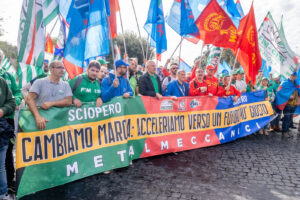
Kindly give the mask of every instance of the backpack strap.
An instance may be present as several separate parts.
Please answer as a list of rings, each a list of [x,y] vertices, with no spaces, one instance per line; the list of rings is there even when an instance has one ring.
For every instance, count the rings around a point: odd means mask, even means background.
[[[185,88],[185,92],[186,94],[184,95],[189,96],[188,91],[188,90],[187,86],[185,82],[183,82],[184,88]]]
[[[195,80],[192,82],[194,83],[194,87],[195,89],[199,87],[198,86]]]
[[[83,76],[81,75],[79,76],[77,77],[79,78],[77,78],[73,88],[72,89],[73,94],[82,82],[83,80]]]

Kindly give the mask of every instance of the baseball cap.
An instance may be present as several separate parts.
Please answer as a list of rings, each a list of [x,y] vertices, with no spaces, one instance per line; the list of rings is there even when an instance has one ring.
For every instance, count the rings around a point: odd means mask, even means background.
[[[103,59],[99,59],[97,60],[101,65],[106,64],[110,63],[108,62]]]
[[[119,61],[118,59],[115,63],[116,68],[117,68],[123,65],[125,66],[129,66],[130,65],[123,60],[121,58]]]
[[[206,65],[206,70],[211,70],[215,69],[214,66],[210,65],[208,65],[207,67]]]

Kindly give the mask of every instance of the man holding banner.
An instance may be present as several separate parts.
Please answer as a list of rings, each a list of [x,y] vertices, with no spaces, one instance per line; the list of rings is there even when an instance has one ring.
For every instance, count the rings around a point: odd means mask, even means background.
[[[111,100],[113,97],[122,96],[125,98],[130,98],[128,97],[133,96],[133,92],[128,80],[124,76],[126,75],[129,64],[127,63],[123,60],[118,60],[115,62],[116,70],[116,75],[110,73],[102,82],[101,89],[101,97],[103,101],[103,102],[107,102]]]
[[[189,83],[190,88],[189,89],[189,96],[206,96],[207,94],[207,90],[208,86],[205,80],[204,79],[204,70],[201,68],[197,68],[195,73],[196,77]]]
[[[103,102],[100,96],[101,92],[101,83],[99,79],[97,79],[97,77],[101,67],[98,61],[91,61],[88,66],[86,74],[82,74],[69,81],[69,83],[73,93],[73,104],[77,107],[81,107],[83,102],[92,102],[96,103],[96,106],[99,107],[103,104]]]
[[[204,78],[205,82],[206,81],[208,85],[208,90],[207,92],[209,96],[217,96],[217,94],[219,86],[219,82],[218,77],[217,79],[214,75],[215,71],[215,67],[211,65],[208,65],[206,68],[206,73],[207,73]]]
[[[159,77],[156,73],[156,66],[155,62],[150,60],[146,64],[147,73],[140,77],[139,82],[139,91],[141,95],[155,97],[159,99],[162,99],[162,89],[161,82]]]
[[[36,80],[30,89],[29,93],[25,101],[28,105],[29,109],[35,118],[36,122],[37,128],[42,130],[46,128],[46,123],[48,120],[41,116],[38,109],[38,106],[45,110],[47,110],[52,107],[66,107],[72,105],[72,97],[73,95],[69,84],[59,79],[63,78],[65,68],[61,61],[53,61],[50,65],[50,72],[51,72],[50,76],[45,78]]]
[[[166,96],[170,96],[175,100],[177,100],[177,97],[180,97],[189,96],[189,84],[185,82],[186,78],[186,74],[184,70],[183,69],[179,69],[177,72],[177,80],[175,80],[169,83],[166,90]]]

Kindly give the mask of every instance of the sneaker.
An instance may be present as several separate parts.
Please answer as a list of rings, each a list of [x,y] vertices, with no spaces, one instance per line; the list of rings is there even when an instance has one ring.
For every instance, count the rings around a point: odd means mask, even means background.
[[[263,135],[264,134],[263,129],[260,129],[259,132],[260,135]]]
[[[7,194],[0,200],[9,200],[10,198],[8,194]]]
[[[282,136],[286,138],[289,138],[294,136],[288,131],[284,132],[282,132]]]
[[[294,126],[295,125],[291,126],[288,128],[294,129],[298,129]]]
[[[268,130],[265,129],[264,131],[264,135],[268,136],[269,134]]]
[[[8,193],[16,193],[16,182],[14,181],[10,181],[7,183],[8,189]]]
[[[103,172],[105,174],[110,174],[111,172],[111,170]]]

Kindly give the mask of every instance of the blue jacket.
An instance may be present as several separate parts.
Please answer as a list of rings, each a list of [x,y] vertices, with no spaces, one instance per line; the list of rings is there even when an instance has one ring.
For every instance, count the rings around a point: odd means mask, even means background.
[[[173,80],[175,81],[170,82],[167,87],[166,92],[166,96],[174,96],[178,97],[189,96],[189,84],[185,82],[183,82],[183,86],[182,84],[181,86],[177,80]]]
[[[128,79],[127,79],[123,77],[117,77],[119,80],[119,85],[116,89],[113,85],[113,82],[115,78],[115,75],[110,73],[109,76],[109,77],[104,78],[101,84],[101,97],[103,101],[103,102],[107,102],[111,100],[113,98],[119,96],[123,96],[124,93],[128,93],[131,95],[129,96],[133,96],[133,92],[131,87],[130,86]]]

